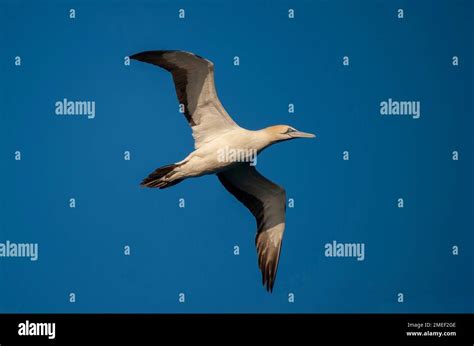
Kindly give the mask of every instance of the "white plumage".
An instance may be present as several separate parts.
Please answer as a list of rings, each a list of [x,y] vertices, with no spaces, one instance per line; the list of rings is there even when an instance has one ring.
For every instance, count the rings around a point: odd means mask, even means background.
[[[280,255],[283,234],[285,229],[285,213],[286,199],[285,190],[264,177],[248,162],[220,160],[219,151],[225,147],[250,153],[259,153],[265,148],[275,143],[301,137],[311,138],[315,135],[298,131],[288,125],[278,125],[255,131],[248,130],[238,126],[225,110],[217,95],[214,82],[214,66],[212,62],[189,52],[177,51],[147,51],[132,56],[130,58],[159,66],[167,70],[172,74],[178,99],[184,108],[184,114],[192,130],[196,148],[184,159],[176,163],[158,168],[142,181],[142,186],[163,189],[174,185],[185,179],[215,173],[224,187],[250,210],[257,222],[257,230],[256,243],[259,267],[262,273],[262,281],[270,293],[273,289]]]

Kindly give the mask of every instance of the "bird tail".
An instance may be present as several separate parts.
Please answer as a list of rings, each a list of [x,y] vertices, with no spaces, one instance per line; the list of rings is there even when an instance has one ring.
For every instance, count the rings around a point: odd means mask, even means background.
[[[156,188],[163,189],[177,184],[184,179],[173,179],[173,177],[176,173],[175,169],[181,165],[177,164],[170,164],[156,169],[155,171],[150,174],[141,182],[141,186],[152,188]]]

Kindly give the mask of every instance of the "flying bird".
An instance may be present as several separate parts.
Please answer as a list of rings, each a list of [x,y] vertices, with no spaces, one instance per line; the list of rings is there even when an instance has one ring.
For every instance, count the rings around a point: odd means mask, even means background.
[[[178,100],[194,137],[195,149],[181,161],[158,168],[146,177],[140,184],[145,187],[163,189],[177,184],[185,179],[215,173],[223,186],[243,204],[247,207],[256,219],[257,231],[255,242],[258,254],[258,264],[262,274],[262,282],[269,293],[273,291],[280,255],[285,224],[286,195],[284,188],[274,183],[260,174],[252,163],[253,153],[257,154],[272,144],[297,138],[313,138],[313,134],[301,132],[288,125],[277,125],[254,131],[242,128],[228,114],[218,98],[214,81],[214,64],[210,61],[192,53],[183,51],[159,50],[161,51],[146,51],[134,55],[129,58],[159,66],[172,74]],[[229,159],[223,159],[219,154],[225,148],[244,155],[229,155]]]

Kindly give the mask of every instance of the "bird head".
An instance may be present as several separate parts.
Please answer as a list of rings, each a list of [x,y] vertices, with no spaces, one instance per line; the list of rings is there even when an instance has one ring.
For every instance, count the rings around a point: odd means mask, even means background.
[[[316,137],[314,134],[302,132],[297,130],[293,127],[288,125],[275,125],[277,126],[272,126],[265,129],[270,136],[273,142],[277,142],[282,141],[298,138],[312,138]]]

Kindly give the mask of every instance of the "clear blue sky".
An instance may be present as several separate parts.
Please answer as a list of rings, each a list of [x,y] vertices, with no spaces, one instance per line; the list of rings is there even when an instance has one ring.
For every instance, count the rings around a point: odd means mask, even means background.
[[[0,258],[0,312],[474,312],[473,225],[473,15],[472,1],[239,1],[100,1],[0,1],[0,241],[38,242],[40,259]],[[178,108],[171,77],[163,70],[137,62],[124,66],[124,56],[151,49],[180,49],[194,52],[215,62],[216,84],[222,104],[240,125],[253,130],[275,124],[287,124],[318,135],[317,140],[301,140],[280,144],[262,153],[257,168],[267,177],[285,187],[296,206],[287,210],[287,226],[274,293],[269,295],[262,287],[254,246],[255,222],[250,213],[225,190],[214,175],[187,181],[164,191],[139,188],[139,181],[157,167],[180,160],[193,149],[191,133]],[[421,101],[421,119],[381,117],[378,104],[388,99]],[[54,103],[63,99],[96,101],[96,119],[58,117],[54,113]],[[324,257],[324,245],[331,241],[365,243],[365,260]],[[178,304],[178,293],[186,293],[186,304]],[[295,8],[295,20],[287,19],[288,8]],[[295,114],[287,114],[288,103],[295,103]],[[459,150],[460,161],[452,161],[452,150]],[[350,161],[342,161],[342,151],[350,151]],[[180,7],[186,10],[185,20],[177,18]],[[453,67],[451,58],[459,55],[460,66]],[[132,159],[124,162],[123,151],[130,150]],[[67,300],[70,292],[77,294],[74,305]],[[398,7],[405,10],[403,21],[397,18]],[[131,246],[131,256],[123,255],[123,246]],[[21,56],[22,66],[14,66],[14,56]],[[349,56],[350,66],[342,66],[342,56]],[[13,160],[17,149],[22,152],[22,161]],[[404,198],[405,208],[396,208],[399,197]],[[240,56],[240,67],[233,66],[233,56]],[[69,208],[69,198],[76,198],[76,209]],[[459,256],[452,256],[452,245],[459,246]],[[397,303],[398,292],[404,293],[405,303]],[[178,199],[185,198],[186,208],[178,208]],[[233,246],[240,246],[240,256],[233,256]],[[295,293],[295,303],[288,303],[288,293]],[[70,7],[76,10],[75,20],[68,17]]]

